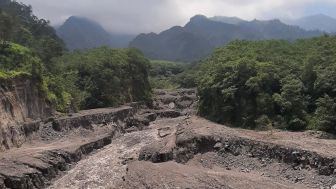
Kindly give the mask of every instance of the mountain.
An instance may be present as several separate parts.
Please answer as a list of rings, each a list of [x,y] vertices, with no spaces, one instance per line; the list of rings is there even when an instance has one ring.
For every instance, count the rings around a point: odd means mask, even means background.
[[[287,25],[278,20],[262,21],[257,20],[249,21],[245,21],[238,18],[221,17],[213,18],[208,18],[202,15],[198,15],[191,18],[189,22],[184,27],[176,26],[158,34],[153,33],[145,34],[141,34],[132,41],[129,46],[142,50],[148,58],[169,60],[174,61],[184,61],[188,62],[197,60],[206,56],[216,47],[223,46],[232,41],[238,39],[254,40],[275,39],[279,39],[292,40],[302,38],[306,38],[321,35],[323,32],[315,31],[307,31],[295,26]]]
[[[86,18],[76,17],[77,16],[72,16],[65,21],[64,24],[57,28],[57,33],[60,38],[66,43],[68,49],[72,50],[75,49],[84,49],[97,47],[104,46],[119,48],[127,47],[128,43],[135,37],[131,35],[127,35],[111,34],[105,30],[102,26],[97,23]]]
[[[243,22],[244,22],[246,21],[237,17],[230,17],[220,16],[216,16],[214,17],[208,18],[211,20],[225,23],[230,24],[238,25],[239,24]]]
[[[283,21],[286,23],[292,25],[296,25],[304,29],[309,30],[319,30],[330,33],[335,33],[336,31],[336,19],[326,15],[322,14],[316,14],[318,15],[313,15],[305,17],[295,20],[291,20]]]

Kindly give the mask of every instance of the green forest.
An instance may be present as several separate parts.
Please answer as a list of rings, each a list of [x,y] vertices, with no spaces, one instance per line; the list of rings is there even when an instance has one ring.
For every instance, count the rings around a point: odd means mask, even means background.
[[[200,98],[199,107],[199,114],[216,122],[229,124],[233,126],[254,129],[264,129],[277,128],[298,131],[298,130],[313,129],[336,133],[336,37],[328,36],[290,42],[278,40],[260,41],[235,41],[225,47],[217,49],[202,66],[198,83],[198,90]]]
[[[248,41],[234,41],[224,47],[216,49],[210,57],[200,61],[188,64],[146,59],[142,53],[135,49],[113,49],[105,47],[71,52],[66,49],[64,43],[57,36],[54,30],[46,20],[37,18],[32,12],[32,7],[10,0],[0,0],[0,80],[9,79],[22,75],[29,75],[44,93],[46,98],[53,103],[58,111],[67,112],[85,109],[115,106],[134,101],[146,101],[151,99],[152,89],[197,88],[199,97],[199,115],[219,123],[224,123],[236,127],[264,130],[274,128],[297,131],[309,129],[313,129],[336,133],[336,36],[325,36],[291,42],[282,40]]]
[[[198,72],[200,63],[198,62],[192,63],[186,63],[176,62],[157,60],[150,61],[149,73],[149,77],[150,83],[152,88],[157,89],[166,89],[189,88],[196,88],[197,72]]]

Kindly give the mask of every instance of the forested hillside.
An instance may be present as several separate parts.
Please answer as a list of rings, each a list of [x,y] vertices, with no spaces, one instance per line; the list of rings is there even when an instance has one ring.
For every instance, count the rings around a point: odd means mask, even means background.
[[[23,74],[30,75],[35,82],[37,86],[46,91],[48,90],[44,86],[43,75],[46,73],[53,58],[62,55],[64,51],[64,46],[62,40],[59,39],[55,33],[54,29],[47,24],[50,24],[46,20],[37,18],[32,12],[32,7],[10,0],[0,0],[0,71],[2,79],[9,79]]]
[[[11,79],[23,74],[29,76],[33,81],[34,85],[38,87],[45,95],[46,99],[53,103],[57,110],[63,112],[75,111],[81,109],[114,106],[128,102],[146,100],[150,97],[151,92],[148,80],[148,71],[149,63],[140,52],[134,49],[114,50],[107,48],[101,48],[84,51],[67,52],[64,45],[63,41],[57,37],[56,33],[46,20],[37,18],[32,12],[32,7],[10,0],[0,0],[0,83],[4,80]]]
[[[323,33],[318,31],[307,31],[295,26],[290,26],[285,24],[278,20],[262,21],[257,20],[249,21],[244,21],[237,18],[226,18],[220,17],[210,18],[200,15],[198,15],[191,18],[189,22],[183,27],[176,26],[169,29],[158,34],[152,33],[139,35],[130,43],[130,47],[134,47],[142,50],[147,57],[154,59],[160,59],[173,61],[192,62],[206,57],[212,52],[214,48],[223,46],[234,40],[240,39],[253,40],[278,39],[282,39],[291,41],[297,39],[323,35]]]
[[[49,26],[49,22],[43,19],[37,18],[32,12],[32,7],[10,0],[0,0],[0,26],[2,46],[3,48],[10,42],[20,44],[26,47],[31,49],[35,54],[39,56],[44,63],[48,63],[53,57],[61,55],[64,50],[64,45],[62,41],[57,36],[53,28]]]
[[[199,114],[217,122],[230,124],[237,127],[267,129],[276,128],[293,130],[316,129],[336,133],[336,77],[336,37],[324,36],[322,37],[291,42],[278,40],[262,41],[236,41],[223,48],[218,48],[203,65],[199,83],[199,93],[200,97],[199,108]]]

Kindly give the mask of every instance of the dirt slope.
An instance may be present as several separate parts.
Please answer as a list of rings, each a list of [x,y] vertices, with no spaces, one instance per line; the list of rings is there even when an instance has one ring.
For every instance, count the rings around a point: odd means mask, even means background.
[[[5,80],[1,80],[0,91],[0,153],[4,151],[12,148],[21,147],[22,144],[26,142],[27,137],[32,133],[35,128],[36,124],[40,121],[47,118],[52,115],[53,109],[50,103],[45,99],[44,94],[40,91],[36,85],[29,76],[19,76],[12,79]]]

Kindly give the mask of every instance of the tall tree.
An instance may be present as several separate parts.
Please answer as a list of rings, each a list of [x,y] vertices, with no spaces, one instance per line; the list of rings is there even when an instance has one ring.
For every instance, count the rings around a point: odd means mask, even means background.
[[[14,26],[14,21],[12,17],[4,12],[1,11],[0,14],[0,44],[2,49],[9,46],[9,42],[11,39],[12,34]]]

